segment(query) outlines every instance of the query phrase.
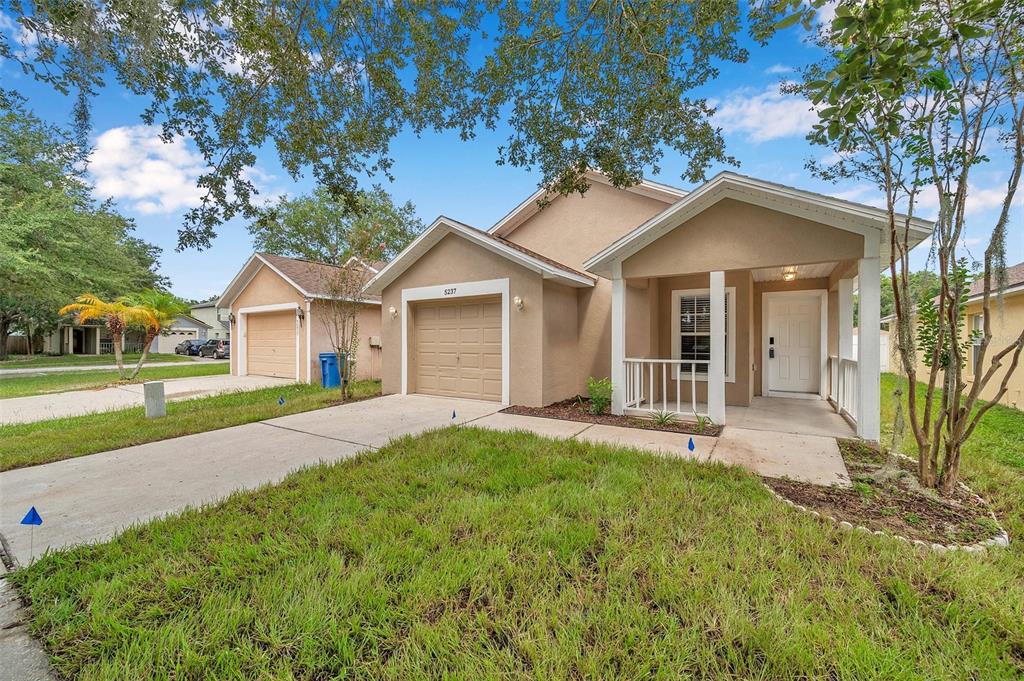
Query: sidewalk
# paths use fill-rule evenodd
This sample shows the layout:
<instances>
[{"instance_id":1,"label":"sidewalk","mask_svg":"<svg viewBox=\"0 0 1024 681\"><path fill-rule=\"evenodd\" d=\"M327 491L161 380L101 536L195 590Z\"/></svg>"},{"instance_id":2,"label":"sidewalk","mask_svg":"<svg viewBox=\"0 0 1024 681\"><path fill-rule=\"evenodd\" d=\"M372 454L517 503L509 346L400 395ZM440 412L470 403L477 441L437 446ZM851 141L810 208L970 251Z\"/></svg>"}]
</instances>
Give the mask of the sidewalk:
<instances>
[{"instance_id":1,"label":"sidewalk","mask_svg":"<svg viewBox=\"0 0 1024 681\"><path fill-rule=\"evenodd\" d=\"M144 405L143 384L136 383L114 387L86 390L70 391L34 396L11 398L0 400L0 425L25 423L121 409ZM244 391L294 383L293 379L287 379L259 376L214 375L163 380L165 387L165 396L168 401L215 395L227 392Z\"/></svg>"},{"instance_id":2,"label":"sidewalk","mask_svg":"<svg viewBox=\"0 0 1024 681\"><path fill-rule=\"evenodd\" d=\"M33 375L99 370L117 370L117 364L102 365L84 365L62 366L32 367L8 369L0 369L0 378L25 375ZM154 367L181 366L187 365L188 361L181 361L173 362L164 361L160 362L149 362L145 363L146 368ZM208 363L225 363L230 360L195 358L190 361Z\"/></svg>"}]
</instances>

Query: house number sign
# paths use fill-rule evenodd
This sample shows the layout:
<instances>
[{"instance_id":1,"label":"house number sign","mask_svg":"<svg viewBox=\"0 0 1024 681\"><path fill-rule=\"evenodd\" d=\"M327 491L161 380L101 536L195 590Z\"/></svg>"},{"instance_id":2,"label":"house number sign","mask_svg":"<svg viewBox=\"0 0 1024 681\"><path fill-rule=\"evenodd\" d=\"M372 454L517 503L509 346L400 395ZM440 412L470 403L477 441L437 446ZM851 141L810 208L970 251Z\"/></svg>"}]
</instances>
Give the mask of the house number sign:
<instances>
[{"instance_id":1,"label":"house number sign","mask_svg":"<svg viewBox=\"0 0 1024 681\"><path fill-rule=\"evenodd\" d=\"M452 287L450 288L445 288L443 292L445 296L448 296L453 295L456 293L457 289L456 287Z\"/></svg>"}]
</instances>

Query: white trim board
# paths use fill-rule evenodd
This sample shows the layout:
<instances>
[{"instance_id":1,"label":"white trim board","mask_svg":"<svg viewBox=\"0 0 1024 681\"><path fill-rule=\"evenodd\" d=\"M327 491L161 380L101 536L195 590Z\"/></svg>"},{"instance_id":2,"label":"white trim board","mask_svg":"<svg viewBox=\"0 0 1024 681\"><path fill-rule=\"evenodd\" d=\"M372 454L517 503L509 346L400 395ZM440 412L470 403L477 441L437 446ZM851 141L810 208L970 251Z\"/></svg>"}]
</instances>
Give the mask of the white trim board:
<instances>
[{"instance_id":1,"label":"white trim board","mask_svg":"<svg viewBox=\"0 0 1024 681\"><path fill-rule=\"evenodd\" d=\"M660 213L612 243L582 264L585 270L603 276L608 276L612 262L624 260L683 224L688 220L723 199L734 199L866 236L878 236L887 226L887 213L880 209L729 172L722 172ZM916 218L911 221L911 237L915 244L930 235L933 223ZM882 261L888 260L888 253L882 253Z\"/></svg>"},{"instance_id":2,"label":"white trim board","mask_svg":"<svg viewBox=\"0 0 1024 681\"><path fill-rule=\"evenodd\" d=\"M506 405L510 403L510 317L509 278L455 283L403 289L401 308L401 394L408 395L408 374L410 346L408 328L412 302L442 300L500 294L502 315L502 403Z\"/></svg>"},{"instance_id":3,"label":"white trim board","mask_svg":"<svg viewBox=\"0 0 1024 681\"><path fill-rule=\"evenodd\" d=\"M454 234L527 269L539 274L545 279L552 279L571 287L594 287L595 279L562 266L558 266L505 244L498 239L474 228L442 216L436 220L392 261L366 283L363 290L368 293L379 294L390 284L442 239L449 234Z\"/></svg>"},{"instance_id":4,"label":"white trim board","mask_svg":"<svg viewBox=\"0 0 1024 681\"><path fill-rule=\"evenodd\" d=\"M770 335L769 314L769 301L774 298L793 297L817 297L819 301L820 330L819 353L819 390L817 394L805 393L815 399L827 399L828 389L827 363L828 359L828 289L803 289L805 290L765 292L761 294L762 317L761 324L762 328L761 341L762 348L761 367L761 395L765 397L794 397L792 392L770 391L769 354L768 340Z\"/></svg>"},{"instance_id":5,"label":"white trim board","mask_svg":"<svg viewBox=\"0 0 1024 681\"><path fill-rule=\"evenodd\" d=\"M247 340L246 329L248 314L254 314L290 310L295 310L295 374L294 378L297 382L301 380L300 366L301 362L301 352L300 347L301 325L298 314L300 307L297 302L285 303L263 305L241 308L235 313L240 340L235 351L237 358L237 375L242 376L248 375L247 358Z\"/></svg>"}]
</instances>

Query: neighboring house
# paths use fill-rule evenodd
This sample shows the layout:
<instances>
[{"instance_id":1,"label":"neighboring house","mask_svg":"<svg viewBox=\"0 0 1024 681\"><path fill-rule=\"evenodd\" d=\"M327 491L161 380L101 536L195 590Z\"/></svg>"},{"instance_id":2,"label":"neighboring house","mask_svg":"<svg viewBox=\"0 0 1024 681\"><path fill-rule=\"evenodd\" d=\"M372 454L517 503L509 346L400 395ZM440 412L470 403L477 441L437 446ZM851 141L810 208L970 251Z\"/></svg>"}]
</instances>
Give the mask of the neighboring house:
<instances>
[{"instance_id":1,"label":"neighboring house","mask_svg":"<svg viewBox=\"0 0 1024 681\"><path fill-rule=\"evenodd\" d=\"M291 378L304 382L319 383L321 375L319 353L334 352L326 325L330 322L328 282L336 275L339 267L264 253L254 253L230 283L218 301L217 306L228 311L232 343L231 370L233 375L264 375ZM380 298L369 294L362 303L358 319L359 341L356 356L356 378L378 377L380 369ZM365 282L378 272L375 265L354 258L346 264Z\"/></svg>"},{"instance_id":2,"label":"neighboring house","mask_svg":"<svg viewBox=\"0 0 1024 681\"><path fill-rule=\"evenodd\" d=\"M981 369L989 367L992 355L1013 342L1024 327L1024 262L1007 268L1005 286L1000 300L993 291L990 303L992 339ZM983 326L982 302L983 292L983 281L979 280L973 283L970 289L965 314L966 323L964 330L965 337L974 329L981 330ZM1024 408L1024 366L1019 366L1009 382L1007 391L1000 402L1019 409ZM982 400L992 400L1006 374L1010 358L1006 358L1003 365L980 394ZM978 348L976 344L967 361L963 376L968 385L972 384L978 371L977 362ZM890 350L890 365L893 371L905 374L894 343ZM923 354L919 352L916 371L919 379L927 380L929 369L921 360ZM896 317L888 316L882 322L891 323Z\"/></svg>"},{"instance_id":3,"label":"neighboring house","mask_svg":"<svg viewBox=\"0 0 1024 681\"><path fill-rule=\"evenodd\" d=\"M207 338L212 339L230 339L230 323L228 318L230 313L228 309L221 308L217 306L217 301L209 301L207 302L193 305L190 310L191 316L207 324L210 328L207 333Z\"/></svg>"},{"instance_id":4,"label":"neighboring house","mask_svg":"<svg viewBox=\"0 0 1024 681\"><path fill-rule=\"evenodd\" d=\"M56 330L44 336L43 352L50 354L113 354L113 343L111 335L104 322L99 320L92 320L83 324L79 324L69 317L66 321L59 322ZM122 335L122 349L126 352L141 352L145 339L145 333L139 330L133 329Z\"/></svg>"},{"instance_id":5,"label":"neighboring house","mask_svg":"<svg viewBox=\"0 0 1024 681\"><path fill-rule=\"evenodd\" d=\"M881 263L888 261L887 219L884 210L725 172L690 193L650 181L625 189L614 188L601 174L591 173L591 188L583 195L545 197L540 190L485 232L442 216L368 283L366 292L382 295L383 392L467 397L538 406L586 393L587 376L611 376L614 413L646 413L652 409L708 414L718 423L726 423L726 405L745 407L769 397L832 397L865 439L879 439L879 291ZM859 278L862 343L856 358L852 352L854 276ZM910 242L918 243L930 233L930 222L913 220Z\"/></svg>"},{"instance_id":6,"label":"neighboring house","mask_svg":"<svg viewBox=\"0 0 1024 681\"><path fill-rule=\"evenodd\" d=\"M190 315L180 315L172 323L165 327L164 331L154 339L150 353L174 353L175 347L183 341L191 339L206 340L212 326Z\"/></svg>"}]
</instances>

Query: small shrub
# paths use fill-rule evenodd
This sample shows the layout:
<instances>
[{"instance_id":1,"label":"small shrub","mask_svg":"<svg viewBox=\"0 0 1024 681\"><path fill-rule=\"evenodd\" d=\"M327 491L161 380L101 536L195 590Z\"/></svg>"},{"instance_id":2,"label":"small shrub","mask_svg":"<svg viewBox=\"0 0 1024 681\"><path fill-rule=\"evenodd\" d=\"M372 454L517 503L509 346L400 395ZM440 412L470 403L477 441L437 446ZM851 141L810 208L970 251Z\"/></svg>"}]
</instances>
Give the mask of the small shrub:
<instances>
[{"instance_id":1,"label":"small shrub","mask_svg":"<svg viewBox=\"0 0 1024 681\"><path fill-rule=\"evenodd\" d=\"M587 382L588 396L590 400L590 412L596 415L604 413L610 407L612 392L612 384L610 378L605 378L597 379L593 377L588 377Z\"/></svg>"},{"instance_id":2,"label":"small shrub","mask_svg":"<svg viewBox=\"0 0 1024 681\"><path fill-rule=\"evenodd\" d=\"M677 417L675 413L668 411L659 410L651 415L651 421L657 426L662 427L672 425L677 421Z\"/></svg>"},{"instance_id":3,"label":"small shrub","mask_svg":"<svg viewBox=\"0 0 1024 681\"><path fill-rule=\"evenodd\" d=\"M904 515L904 520L909 524L913 526L917 526L923 523L923 518L918 514L914 512L909 512Z\"/></svg>"},{"instance_id":4,"label":"small shrub","mask_svg":"<svg viewBox=\"0 0 1024 681\"><path fill-rule=\"evenodd\" d=\"M696 421L697 428L697 432L703 434L709 426L713 425L713 421L710 417L698 414L694 411L693 413Z\"/></svg>"}]
</instances>

